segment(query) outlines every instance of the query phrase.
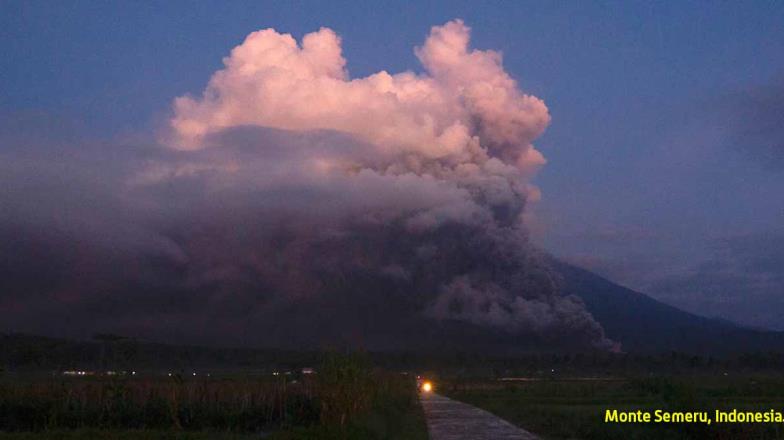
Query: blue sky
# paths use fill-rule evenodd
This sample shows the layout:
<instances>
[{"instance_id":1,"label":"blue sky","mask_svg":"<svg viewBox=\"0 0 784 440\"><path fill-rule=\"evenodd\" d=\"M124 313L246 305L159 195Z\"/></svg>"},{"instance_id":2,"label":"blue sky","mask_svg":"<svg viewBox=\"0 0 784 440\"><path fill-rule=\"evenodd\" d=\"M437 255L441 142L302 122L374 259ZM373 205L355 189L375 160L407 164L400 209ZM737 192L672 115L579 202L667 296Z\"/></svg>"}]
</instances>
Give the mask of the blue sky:
<instances>
[{"instance_id":1,"label":"blue sky","mask_svg":"<svg viewBox=\"0 0 784 440\"><path fill-rule=\"evenodd\" d=\"M105 139L148 138L166 121L173 97L200 92L225 55L251 31L269 27L300 37L325 25L343 37L343 50L352 77L379 71L422 70L413 52L432 26L460 17L473 29L472 46L502 51L506 68L519 82L522 89L545 100L553 122L536 144L549 161L535 181L544 197L535 208L534 239L548 250L677 306L754 325L784 329L778 318L784 310L784 140L778 122L784 122L784 3L771 1L730 2L378 2L14 2L0 3L0 114L5 120L0 130L35 127L41 119L89 137Z\"/></svg>"}]
</instances>

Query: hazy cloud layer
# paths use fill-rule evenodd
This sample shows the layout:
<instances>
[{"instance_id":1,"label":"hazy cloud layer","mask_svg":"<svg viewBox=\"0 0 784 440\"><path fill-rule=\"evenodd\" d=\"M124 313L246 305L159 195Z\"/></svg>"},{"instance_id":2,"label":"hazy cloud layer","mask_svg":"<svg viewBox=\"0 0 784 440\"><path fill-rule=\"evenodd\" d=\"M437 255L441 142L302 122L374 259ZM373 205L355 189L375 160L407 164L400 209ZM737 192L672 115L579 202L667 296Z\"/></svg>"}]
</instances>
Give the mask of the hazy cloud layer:
<instances>
[{"instance_id":1,"label":"hazy cloud layer","mask_svg":"<svg viewBox=\"0 0 784 440\"><path fill-rule=\"evenodd\" d=\"M710 257L679 274L661 278L650 285L649 291L666 300L702 314L729 318L737 322L757 327L784 330L779 312L784 304L784 235L780 232L769 231L729 237L716 242Z\"/></svg>"}]
</instances>

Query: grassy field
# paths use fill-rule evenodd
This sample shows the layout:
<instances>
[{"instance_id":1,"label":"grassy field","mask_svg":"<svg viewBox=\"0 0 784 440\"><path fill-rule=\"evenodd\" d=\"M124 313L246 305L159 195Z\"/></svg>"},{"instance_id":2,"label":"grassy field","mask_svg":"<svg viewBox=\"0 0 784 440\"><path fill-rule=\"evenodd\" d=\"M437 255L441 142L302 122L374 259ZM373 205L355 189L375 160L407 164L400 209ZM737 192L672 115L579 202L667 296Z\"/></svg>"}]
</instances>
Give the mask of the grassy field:
<instances>
[{"instance_id":1,"label":"grassy field","mask_svg":"<svg viewBox=\"0 0 784 440\"><path fill-rule=\"evenodd\" d=\"M442 385L441 392L451 397L480 407L547 439L647 439L656 440L679 439L784 439L784 423L704 424L604 423L605 409L631 410L708 411L712 415L715 409L784 410L784 378L772 376L722 376L659 377L593 380L548 379L523 381L452 381Z\"/></svg>"},{"instance_id":2,"label":"grassy field","mask_svg":"<svg viewBox=\"0 0 784 440\"><path fill-rule=\"evenodd\" d=\"M259 435L213 432L179 432L168 430L122 430L118 429L112 430L79 429L75 430L60 430L40 432L28 432L0 433L0 440L121 440L242 440L259 439Z\"/></svg>"},{"instance_id":3,"label":"grassy field","mask_svg":"<svg viewBox=\"0 0 784 440\"><path fill-rule=\"evenodd\" d=\"M369 412L355 418L344 426L336 424L321 424L308 427L299 427L278 432L272 435L271 439L279 440L333 439L338 440L380 440L384 439L395 440L428 440L427 429L422 409L417 400L416 394L411 392L410 388L402 389L398 388L392 395L388 395L377 402Z\"/></svg>"},{"instance_id":4,"label":"grassy field","mask_svg":"<svg viewBox=\"0 0 784 440\"><path fill-rule=\"evenodd\" d=\"M314 439L427 439L426 428L412 377L373 368L363 355L327 354L316 374L301 374L206 376L156 374L113 376L16 375L0 378L0 440L103 439L131 440L140 439L229 439L268 438L279 440Z\"/></svg>"}]
</instances>

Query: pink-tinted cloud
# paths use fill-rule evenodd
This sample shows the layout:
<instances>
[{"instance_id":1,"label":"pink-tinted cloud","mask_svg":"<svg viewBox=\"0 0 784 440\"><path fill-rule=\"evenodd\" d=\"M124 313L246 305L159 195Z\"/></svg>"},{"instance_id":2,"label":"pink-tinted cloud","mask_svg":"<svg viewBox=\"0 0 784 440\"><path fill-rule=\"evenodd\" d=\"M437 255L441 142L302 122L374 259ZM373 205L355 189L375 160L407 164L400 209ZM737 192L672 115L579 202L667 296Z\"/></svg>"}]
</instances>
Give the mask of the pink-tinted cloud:
<instances>
[{"instance_id":1,"label":"pink-tinted cloud","mask_svg":"<svg viewBox=\"0 0 784 440\"><path fill-rule=\"evenodd\" d=\"M201 97L179 97L174 102L173 133L172 145L182 149L204 148L206 135L231 127L252 125L294 130L328 129L349 133L363 139L390 156L411 155L417 158L417 166L436 161L441 165L454 166L467 163L481 165L495 157L529 175L544 163L544 158L530 143L548 126L550 119L546 105L538 98L522 93L513 79L504 71L500 53L473 49L469 48L470 30L460 19L433 28L425 43L415 51L425 69L424 75L406 71L393 75L384 71L362 78L350 79L341 52L341 39L329 28L305 35L300 45L291 35L268 29L252 33L224 59L225 68L214 74Z\"/></svg>"}]
</instances>

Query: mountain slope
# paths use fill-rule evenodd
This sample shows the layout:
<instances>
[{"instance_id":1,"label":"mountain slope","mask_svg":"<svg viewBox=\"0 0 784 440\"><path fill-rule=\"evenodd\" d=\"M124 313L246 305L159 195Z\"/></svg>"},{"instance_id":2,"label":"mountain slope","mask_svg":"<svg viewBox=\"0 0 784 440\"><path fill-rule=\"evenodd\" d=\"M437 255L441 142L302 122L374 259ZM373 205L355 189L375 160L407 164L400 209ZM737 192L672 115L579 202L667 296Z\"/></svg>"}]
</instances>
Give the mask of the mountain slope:
<instances>
[{"instance_id":1,"label":"mountain slope","mask_svg":"<svg viewBox=\"0 0 784 440\"><path fill-rule=\"evenodd\" d=\"M563 277L563 293L579 296L593 315L603 326L608 337L621 343L623 351L638 352L658 352L672 350L708 354L722 354L761 351L784 351L784 333L744 328L725 321L698 316L665 304L643 294L621 286L588 271L553 259L552 264Z\"/></svg>"},{"instance_id":2,"label":"mountain slope","mask_svg":"<svg viewBox=\"0 0 784 440\"><path fill-rule=\"evenodd\" d=\"M236 349L174 347L166 345L146 343L138 345L128 340L109 344L135 360L136 367L159 365L220 365L228 367L263 364L288 352L318 351L327 348L359 348L383 352L402 352L436 354L462 353L507 356L563 352L584 352L592 349L586 341L560 335L515 334L458 320L435 320L422 313L422 304L410 302L410 296L397 294L390 285L372 278L342 292L338 289L331 295L323 295L284 310L273 319L253 324L255 331L244 337L196 340L190 343L197 345L245 347ZM562 276L561 293L580 297L588 310L604 329L607 337L620 343L622 351L632 353L659 353L673 351L696 354L721 355L772 351L784 354L784 333L745 328L726 321L703 317L683 311L616 284L589 271L552 259L549 265ZM0 335L0 364L41 366L96 365L106 344L60 340L13 335ZM260 352L250 347L266 348Z\"/></svg>"}]
</instances>

